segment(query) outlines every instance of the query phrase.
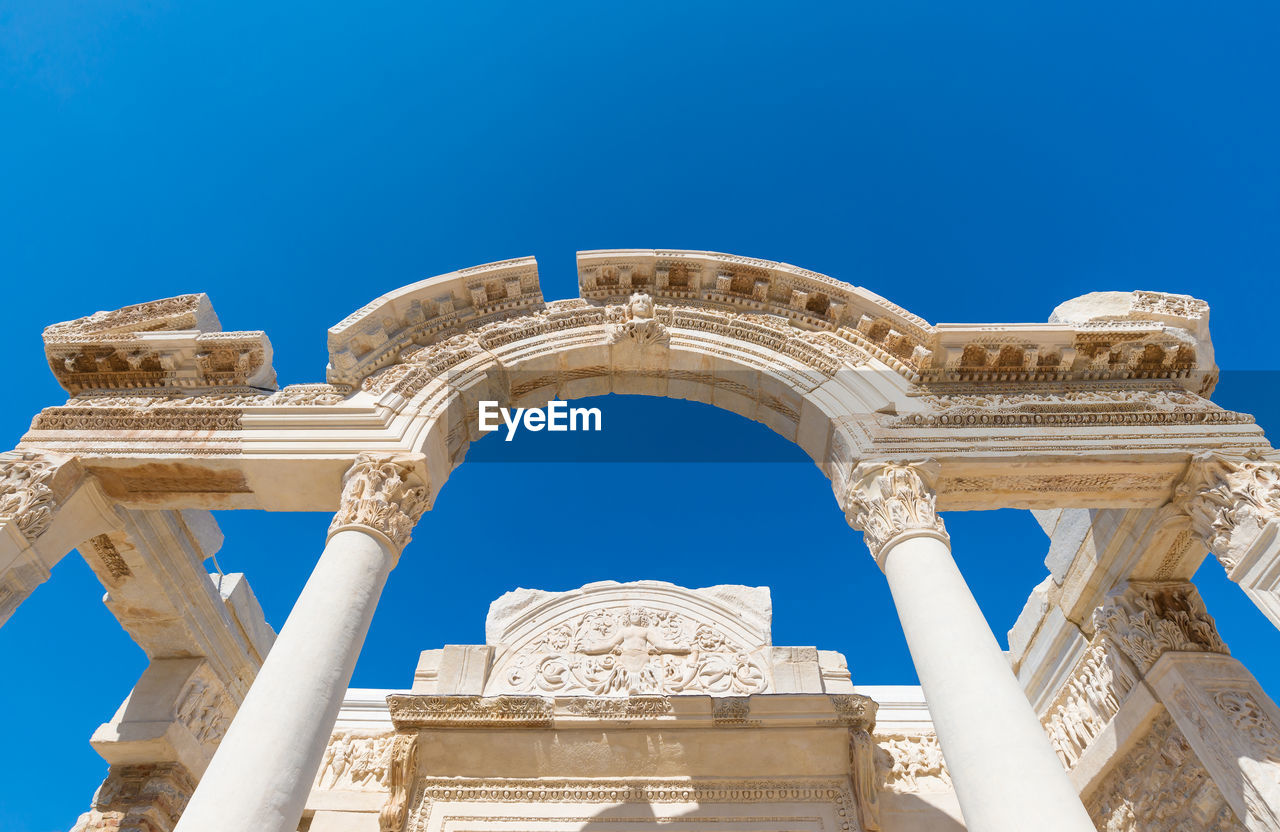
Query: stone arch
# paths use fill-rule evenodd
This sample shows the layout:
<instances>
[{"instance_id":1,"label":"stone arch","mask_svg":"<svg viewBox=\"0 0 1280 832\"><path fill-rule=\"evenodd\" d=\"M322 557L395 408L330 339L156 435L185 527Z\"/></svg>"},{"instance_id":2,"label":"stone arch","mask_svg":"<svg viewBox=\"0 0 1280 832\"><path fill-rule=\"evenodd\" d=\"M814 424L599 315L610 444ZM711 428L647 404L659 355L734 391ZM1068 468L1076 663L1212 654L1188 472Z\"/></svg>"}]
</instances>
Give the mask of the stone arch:
<instances>
[{"instance_id":1,"label":"stone arch","mask_svg":"<svg viewBox=\"0 0 1280 832\"><path fill-rule=\"evenodd\" d=\"M700 401L755 420L800 446L840 490L843 470L858 456L866 424L879 412L891 412L911 383L898 354L913 349L911 315L864 291L881 312L894 312L901 320L878 317L859 330L847 320L851 286L786 265L696 252L668 252L647 262L579 267L582 298L545 303L537 286L532 260L507 261L430 279L378 298L330 331L330 382L355 384L412 423L413 445L425 455L436 492L463 457L470 442L481 437L476 418L480 400L524 407L611 393L646 395Z\"/></svg>"}]
</instances>

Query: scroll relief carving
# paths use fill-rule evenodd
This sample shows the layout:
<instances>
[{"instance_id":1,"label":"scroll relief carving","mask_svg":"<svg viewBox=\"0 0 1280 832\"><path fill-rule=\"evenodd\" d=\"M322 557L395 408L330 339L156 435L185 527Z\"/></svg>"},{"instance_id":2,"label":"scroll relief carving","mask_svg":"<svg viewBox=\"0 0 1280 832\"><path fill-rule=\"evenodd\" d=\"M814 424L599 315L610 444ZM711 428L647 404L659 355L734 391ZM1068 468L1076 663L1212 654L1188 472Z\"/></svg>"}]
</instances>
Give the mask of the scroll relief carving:
<instances>
[{"instance_id":1,"label":"scroll relief carving","mask_svg":"<svg viewBox=\"0 0 1280 832\"><path fill-rule=\"evenodd\" d=\"M1115 715L1137 681L1136 670L1104 634L1097 633L1041 720L1055 750L1066 768L1070 769L1078 762L1085 750Z\"/></svg>"},{"instance_id":2,"label":"scroll relief carving","mask_svg":"<svg viewBox=\"0 0 1280 832\"><path fill-rule=\"evenodd\" d=\"M341 505L330 526L330 536L346 528L357 527L373 530L386 537L397 550L402 550L409 541L413 527L430 505L430 488L420 483L414 470L412 457L363 453L359 455L345 476Z\"/></svg>"},{"instance_id":3,"label":"scroll relief carving","mask_svg":"<svg viewBox=\"0 0 1280 832\"><path fill-rule=\"evenodd\" d=\"M314 783L315 788L331 790L382 791L389 787L390 772L396 735L392 733L375 733L355 731L337 731L331 736Z\"/></svg>"},{"instance_id":4,"label":"scroll relief carving","mask_svg":"<svg viewBox=\"0 0 1280 832\"><path fill-rule=\"evenodd\" d=\"M1265 526L1280 515L1280 462L1263 459L1230 460L1214 454L1203 454L1194 459L1187 477L1176 489L1176 497L1189 517L1193 528L1204 540L1206 545L1229 571L1234 568Z\"/></svg>"},{"instance_id":5,"label":"scroll relief carving","mask_svg":"<svg viewBox=\"0 0 1280 832\"><path fill-rule=\"evenodd\" d=\"M1083 801L1099 832L1238 832L1244 828L1168 713L1164 712L1155 721L1147 734Z\"/></svg>"},{"instance_id":6,"label":"scroll relief carving","mask_svg":"<svg viewBox=\"0 0 1280 832\"><path fill-rule=\"evenodd\" d=\"M1093 388L1048 390L1042 392L977 392L925 395L921 401L932 409L928 412L907 414L888 419L885 424L895 428L924 427L961 428L996 426L1064 427L1098 425L1118 426L1156 424L1200 424L1207 423L1250 424L1255 421L1251 415L1225 410L1207 399L1182 389Z\"/></svg>"},{"instance_id":7,"label":"scroll relief carving","mask_svg":"<svg viewBox=\"0 0 1280 832\"><path fill-rule=\"evenodd\" d=\"M936 496L931 485L937 470L936 462L870 462L857 466L850 477L845 499L846 518L852 527L863 532L865 541L873 556L879 563L890 542L910 536L925 535L947 540L945 527L935 508Z\"/></svg>"},{"instance_id":8,"label":"scroll relief carving","mask_svg":"<svg viewBox=\"0 0 1280 832\"><path fill-rule=\"evenodd\" d=\"M1214 623L1192 585L1186 582L1133 582L1125 589L1108 597L1107 602L1094 612L1092 621L1096 632L1104 633L1131 660L1139 675L1145 675L1164 652L1212 652L1228 654L1229 650L1218 634Z\"/></svg>"},{"instance_id":9,"label":"scroll relief carving","mask_svg":"<svg viewBox=\"0 0 1280 832\"><path fill-rule=\"evenodd\" d=\"M51 525L57 506L52 484L58 465L53 461L39 454L27 452L9 452L0 455L0 520L12 523L28 541L35 541Z\"/></svg>"},{"instance_id":10,"label":"scroll relief carving","mask_svg":"<svg viewBox=\"0 0 1280 832\"><path fill-rule=\"evenodd\" d=\"M656 607L618 606L585 612L548 630L532 643L523 647L502 668L499 677L504 688L513 692L540 692L560 695L577 693L606 696L689 693L748 695L765 691L770 686L765 663L755 650L734 640L715 624L694 621L685 615Z\"/></svg>"},{"instance_id":11,"label":"scroll relief carving","mask_svg":"<svg viewBox=\"0 0 1280 832\"><path fill-rule=\"evenodd\" d=\"M874 738L878 747L875 753L878 781L884 789L897 793L944 792L953 790L951 781L936 734L930 733L912 734L897 733L885 735L876 734Z\"/></svg>"}]
</instances>

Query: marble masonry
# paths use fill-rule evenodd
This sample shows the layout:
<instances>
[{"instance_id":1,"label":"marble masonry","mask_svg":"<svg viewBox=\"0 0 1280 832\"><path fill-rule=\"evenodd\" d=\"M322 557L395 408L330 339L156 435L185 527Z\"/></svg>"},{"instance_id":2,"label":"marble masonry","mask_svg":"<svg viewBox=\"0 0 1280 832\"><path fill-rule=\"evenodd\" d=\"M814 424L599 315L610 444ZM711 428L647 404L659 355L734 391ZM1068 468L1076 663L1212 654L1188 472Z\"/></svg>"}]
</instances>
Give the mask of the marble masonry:
<instances>
[{"instance_id":1,"label":"marble masonry","mask_svg":"<svg viewBox=\"0 0 1280 832\"><path fill-rule=\"evenodd\" d=\"M89 739L109 768L75 829L197 832L331 830L466 832L679 829L929 832L1280 830L1280 710L1223 642L1190 579L1210 554L1271 623L1280 625L1280 457L1250 415L1222 409L1210 399L1218 376L1204 301L1155 291L1099 292L1064 302L1042 323L930 323L868 290L786 264L705 251L610 250L578 253L578 298L546 301L533 258L487 264L424 280L377 298L329 329L325 381L278 388L265 333L223 331L206 295L180 295L50 325L43 335L49 367L69 398L38 413L16 449L0 456L0 624L76 549L104 584L106 604L151 660L128 699ZM772 645L769 591L729 585L693 590L655 582L592 584L570 592L515 590L493 603L483 645L427 648L405 689L347 690L378 599L412 534L429 538L433 501L480 431L478 402L529 408L611 392L698 400L760 422L801 447L825 475L851 529L848 552L804 552L805 562L871 555L889 587L921 687L864 687L837 651ZM202 564L223 544L212 510L333 511L310 578L278 634L266 623L245 575L208 575ZM998 508L1032 510L1046 534L1044 581L1033 589L1002 650L952 557L944 512Z\"/></svg>"}]
</instances>

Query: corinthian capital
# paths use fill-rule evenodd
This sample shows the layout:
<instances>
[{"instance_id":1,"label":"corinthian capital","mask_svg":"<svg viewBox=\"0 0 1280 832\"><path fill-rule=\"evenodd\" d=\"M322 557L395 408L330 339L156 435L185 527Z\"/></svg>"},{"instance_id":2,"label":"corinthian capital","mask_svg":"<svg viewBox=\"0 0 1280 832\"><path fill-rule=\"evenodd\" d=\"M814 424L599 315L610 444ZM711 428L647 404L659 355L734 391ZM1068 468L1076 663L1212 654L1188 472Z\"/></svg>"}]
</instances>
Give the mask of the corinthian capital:
<instances>
[{"instance_id":1,"label":"corinthian capital","mask_svg":"<svg viewBox=\"0 0 1280 832\"><path fill-rule=\"evenodd\" d=\"M12 523L28 541L35 541L51 524L59 502L59 491L66 491L66 478L59 478L62 488L55 488L55 482L64 461L34 452L15 451L0 454L0 522Z\"/></svg>"},{"instance_id":2,"label":"corinthian capital","mask_svg":"<svg viewBox=\"0 0 1280 832\"><path fill-rule=\"evenodd\" d=\"M930 461L885 461L860 463L853 471L845 498L845 517L852 527L863 532L865 542L878 563L883 567L883 556L893 544L910 537L927 536L950 542L943 522L936 512L934 484L938 470L938 463Z\"/></svg>"},{"instance_id":3,"label":"corinthian capital","mask_svg":"<svg viewBox=\"0 0 1280 832\"><path fill-rule=\"evenodd\" d=\"M1110 594L1103 605L1094 611L1092 622L1096 632L1105 635L1131 659L1141 674L1145 674L1165 652L1199 652L1230 653L1192 583L1182 582L1131 582Z\"/></svg>"},{"instance_id":4,"label":"corinthian capital","mask_svg":"<svg viewBox=\"0 0 1280 832\"><path fill-rule=\"evenodd\" d=\"M380 535L399 553L409 541L413 527L430 505L430 489L416 473L415 465L423 458L419 455L397 455L364 453L359 455L345 476L340 507L329 528L329 537L344 529L358 529Z\"/></svg>"},{"instance_id":5,"label":"corinthian capital","mask_svg":"<svg viewBox=\"0 0 1280 832\"><path fill-rule=\"evenodd\" d=\"M1265 459L1230 459L1211 452L1195 456L1186 476L1176 489L1175 499L1190 519L1193 528L1228 570L1232 570L1242 560L1268 523L1280 516L1280 463Z\"/></svg>"}]
</instances>

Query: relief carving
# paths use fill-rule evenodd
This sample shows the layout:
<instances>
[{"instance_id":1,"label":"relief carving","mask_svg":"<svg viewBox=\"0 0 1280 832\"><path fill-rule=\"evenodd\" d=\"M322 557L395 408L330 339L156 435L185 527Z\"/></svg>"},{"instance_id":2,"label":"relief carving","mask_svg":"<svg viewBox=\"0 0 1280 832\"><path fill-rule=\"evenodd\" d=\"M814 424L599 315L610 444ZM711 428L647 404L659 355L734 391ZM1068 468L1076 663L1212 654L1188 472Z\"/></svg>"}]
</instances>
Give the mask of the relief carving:
<instances>
[{"instance_id":1,"label":"relief carving","mask_svg":"<svg viewBox=\"0 0 1280 832\"><path fill-rule=\"evenodd\" d=\"M638 292L631 295L627 303L620 305L609 305L605 311L606 326L610 344L616 344L626 341L642 346L660 343L669 340L669 334L666 327L655 317L656 308L653 299L649 294Z\"/></svg>"},{"instance_id":2,"label":"relief carving","mask_svg":"<svg viewBox=\"0 0 1280 832\"><path fill-rule=\"evenodd\" d=\"M631 696L626 698L607 698L603 699L586 697L572 699L566 705L566 710L570 713L580 716L603 719L619 719L652 718L672 714L672 703L667 696Z\"/></svg>"},{"instance_id":3,"label":"relief carving","mask_svg":"<svg viewBox=\"0 0 1280 832\"><path fill-rule=\"evenodd\" d=\"M315 788L333 790L380 791L388 788L393 757L393 746L396 735L388 733L378 734L354 731L337 731L331 736L315 780Z\"/></svg>"},{"instance_id":4,"label":"relief carving","mask_svg":"<svg viewBox=\"0 0 1280 832\"><path fill-rule=\"evenodd\" d=\"M1106 602L1094 612L1092 620L1096 632L1105 634L1133 663L1140 675L1145 675L1160 656L1169 651L1212 652L1225 654L1229 652L1193 586L1186 582L1133 582L1109 596Z\"/></svg>"},{"instance_id":5,"label":"relief carving","mask_svg":"<svg viewBox=\"0 0 1280 832\"><path fill-rule=\"evenodd\" d=\"M1233 569L1266 525L1280 515L1280 463L1265 458L1232 460L1209 452L1194 457L1187 475L1175 490L1176 498L1191 520L1192 526L1227 570Z\"/></svg>"},{"instance_id":6,"label":"relief carving","mask_svg":"<svg viewBox=\"0 0 1280 832\"><path fill-rule=\"evenodd\" d=\"M852 473L844 501L846 518L852 527L863 532L865 543L879 563L889 543L912 536L926 535L948 541L945 525L935 510L936 497L932 485L937 473L937 464L930 462L871 462L858 465Z\"/></svg>"},{"instance_id":7,"label":"relief carving","mask_svg":"<svg viewBox=\"0 0 1280 832\"><path fill-rule=\"evenodd\" d=\"M526 727L551 727L553 720L553 708L551 700L537 696L450 696L393 694L387 699L393 722L397 728L448 726L491 727L513 726Z\"/></svg>"},{"instance_id":8,"label":"relief carving","mask_svg":"<svg viewBox=\"0 0 1280 832\"><path fill-rule=\"evenodd\" d=\"M936 734L931 733L913 734L903 734L875 735L878 748L875 754L878 781L884 789L898 793L939 792L952 791L953 787Z\"/></svg>"},{"instance_id":9,"label":"relief carving","mask_svg":"<svg viewBox=\"0 0 1280 832\"><path fill-rule=\"evenodd\" d=\"M175 713L176 720L188 728L199 743L215 745L220 742L230 724L235 708L233 704L217 682L195 676L188 683L179 697Z\"/></svg>"},{"instance_id":10,"label":"relief carving","mask_svg":"<svg viewBox=\"0 0 1280 832\"><path fill-rule=\"evenodd\" d=\"M59 465L43 455L29 452L14 451L0 454L0 520L13 524L28 541L35 541L51 525L57 506L52 484Z\"/></svg>"},{"instance_id":11,"label":"relief carving","mask_svg":"<svg viewBox=\"0 0 1280 832\"><path fill-rule=\"evenodd\" d=\"M380 454L361 453L345 475L340 507L329 528L330 536L344 529L355 527L373 531L385 537L398 552L409 542L413 527L429 506L430 490L415 473L415 457Z\"/></svg>"},{"instance_id":12,"label":"relief carving","mask_svg":"<svg viewBox=\"0 0 1280 832\"><path fill-rule=\"evenodd\" d=\"M561 695L579 693L600 696L689 693L748 695L765 691L769 685L764 663L753 650L734 641L720 628L665 609L636 606L619 606L588 611L556 626L504 664L501 682L511 692L538 692Z\"/></svg>"},{"instance_id":13,"label":"relief carving","mask_svg":"<svg viewBox=\"0 0 1280 832\"><path fill-rule=\"evenodd\" d=\"M1164 712L1153 723L1147 734L1083 801L1099 832L1238 832L1244 828L1168 713Z\"/></svg>"},{"instance_id":14,"label":"relief carving","mask_svg":"<svg viewBox=\"0 0 1280 832\"><path fill-rule=\"evenodd\" d=\"M73 827L71 832L172 832L196 787L196 781L183 765L177 763L112 765L105 780L95 794L90 811L82 814Z\"/></svg>"},{"instance_id":15,"label":"relief carving","mask_svg":"<svg viewBox=\"0 0 1280 832\"><path fill-rule=\"evenodd\" d=\"M1094 638L1041 720L1055 750L1066 768L1070 769L1077 763L1087 747L1101 732L1116 713L1136 682L1136 672L1116 647L1101 633Z\"/></svg>"}]
</instances>

